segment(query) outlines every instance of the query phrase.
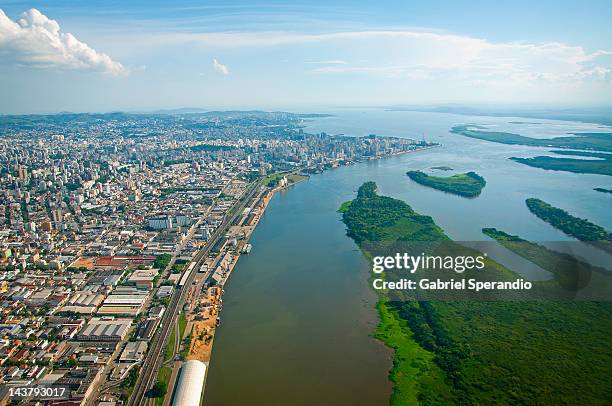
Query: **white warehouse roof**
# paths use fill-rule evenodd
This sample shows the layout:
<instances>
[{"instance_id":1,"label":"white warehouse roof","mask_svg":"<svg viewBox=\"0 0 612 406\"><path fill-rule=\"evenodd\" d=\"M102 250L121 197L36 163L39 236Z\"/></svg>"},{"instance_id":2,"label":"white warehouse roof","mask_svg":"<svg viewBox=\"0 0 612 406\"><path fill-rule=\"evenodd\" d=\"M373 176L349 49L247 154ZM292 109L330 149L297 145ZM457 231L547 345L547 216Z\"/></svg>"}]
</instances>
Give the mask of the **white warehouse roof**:
<instances>
[{"instance_id":1,"label":"white warehouse roof","mask_svg":"<svg viewBox=\"0 0 612 406\"><path fill-rule=\"evenodd\" d=\"M203 389L206 372L206 366L203 362L196 360L188 360L182 366L172 406L199 406Z\"/></svg>"}]
</instances>

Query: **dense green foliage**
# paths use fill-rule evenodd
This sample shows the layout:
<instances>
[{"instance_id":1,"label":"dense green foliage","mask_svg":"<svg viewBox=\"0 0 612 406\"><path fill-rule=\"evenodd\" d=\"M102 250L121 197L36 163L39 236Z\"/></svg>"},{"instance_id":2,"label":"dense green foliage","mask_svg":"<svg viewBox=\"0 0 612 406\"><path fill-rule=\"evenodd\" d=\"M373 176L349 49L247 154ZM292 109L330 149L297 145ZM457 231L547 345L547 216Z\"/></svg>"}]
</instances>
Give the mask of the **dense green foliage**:
<instances>
[{"instance_id":1,"label":"dense green foliage","mask_svg":"<svg viewBox=\"0 0 612 406\"><path fill-rule=\"evenodd\" d=\"M548 170L564 171L576 173L583 173L598 174L612 176L612 154L577 151L551 151L556 154L563 155L569 155L589 157L595 159L563 158L559 158L548 156L538 156L531 158L522 158L512 157L511 160L530 166Z\"/></svg>"},{"instance_id":2,"label":"dense green foliage","mask_svg":"<svg viewBox=\"0 0 612 406\"><path fill-rule=\"evenodd\" d=\"M477 128L472 125L459 125L451 128L452 133L459 134L467 137L505 144L512 145L520 145L561 148L595 150L612 152L612 133L577 133L572 136L568 136L551 138L531 138L512 133L502 132L486 131L481 128Z\"/></svg>"},{"instance_id":3,"label":"dense green foliage","mask_svg":"<svg viewBox=\"0 0 612 406\"><path fill-rule=\"evenodd\" d=\"M446 192L466 197L475 197L479 195L486 184L485 179L474 172L470 172L459 174L457 174L447 177L430 176L420 171L409 171L407 174L409 178L418 183L427 186Z\"/></svg>"},{"instance_id":4,"label":"dense green foliage","mask_svg":"<svg viewBox=\"0 0 612 406\"><path fill-rule=\"evenodd\" d=\"M150 397L155 398L162 398L166 395L167 391L167 384L162 382L158 381L153 386L150 392Z\"/></svg>"},{"instance_id":5,"label":"dense green foliage","mask_svg":"<svg viewBox=\"0 0 612 406\"><path fill-rule=\"evenodd\" d=\"M366 182L359 188L357 197L343 214L343 219L348 228L348 235L359 243L364 242L405 240L404 237L414 240L423 241L438 240L445 237L441 229L436 225L431 217L420 215L413 211L411 207L402 201L388 197L377 195L375 182Z\"/></svg>"},{"instance_id":6,"label":"dense green foliage","mask_svg":"<svg viewBox=\"0 0 612 406\"><path fill-rule=\"evenodd\" d=\"M153 267L158 269L163 270L167 267L170 262L172 258L172 255L168 254L162 254L157 256L153 264Z\"/></svg>"},{"instance_id":7,"label":"dense green foliage","mask_svg":"<svg viewBox=\"0 0 612 406\"><path fill-rule=\"evenodd\" d=\"M534 198L525 199L527 206L532 213L547 223L569 235L574 237L579 240L584 241L603 249L612 252L612 234L602 227L587 220L576 217L564 210L553 206L539 199Z\"/></svg>"},{"instance_id":8,"label":"dense green foliage","mask_svg":"<svg viewBox=\"0 0 612 406\"><path fill-rule=\"evenodd\" d=\"M380 295L378 306L380 323L374 335L395 351L393 368L389 375L395 387L390 402L395 405L422 404L606 404L612 397L612 348L609 344L612 333L612 306L608 303L541 300L537 301L413 301L397 293L378 291ZM357 196L342 214L350 236L354 238L367 256L372 255L365 243L369 240L390 241L419 239L424 234L434 239L449 240L430 217L419 215L402 201L377 195L375 183L366 183L359 191ZM496 231L498 237L513 241L521 239ZM505 268L500 266L493 271L500 272Z\"/></svg>"},{"instance_id":9,"label":"dense green foliage","mask_svg":"<svg viewBox=\"0 0 612 406\"><path fill-rule=\"evenodd\" d=\"M160 382L156 382L151 390L151 397L158 398L164 397L167 391L167 387L164 383Z\"/></svg>"}]
</instances>

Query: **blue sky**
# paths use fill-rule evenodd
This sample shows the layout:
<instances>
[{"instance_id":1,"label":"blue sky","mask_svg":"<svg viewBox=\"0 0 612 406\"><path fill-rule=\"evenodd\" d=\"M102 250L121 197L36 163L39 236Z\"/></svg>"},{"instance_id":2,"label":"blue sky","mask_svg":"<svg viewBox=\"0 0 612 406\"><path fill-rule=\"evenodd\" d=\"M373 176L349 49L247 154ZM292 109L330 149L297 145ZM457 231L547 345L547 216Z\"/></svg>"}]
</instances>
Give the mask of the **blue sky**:
<instances>
[{"instance_id":1,"label":"blue sky","mask_svg":"<svg viewBox=\"0 0 612 406\"><path fill-rule=\"evenodd\" d=\"M482 104L610 105L612 99L612 1L408 1L350 2L314 1L304 2L156 1L0 1L0 113L79 111L141 110L182 107L312 109L335 106L453 103Z\"/></svg>"}]
</instances>

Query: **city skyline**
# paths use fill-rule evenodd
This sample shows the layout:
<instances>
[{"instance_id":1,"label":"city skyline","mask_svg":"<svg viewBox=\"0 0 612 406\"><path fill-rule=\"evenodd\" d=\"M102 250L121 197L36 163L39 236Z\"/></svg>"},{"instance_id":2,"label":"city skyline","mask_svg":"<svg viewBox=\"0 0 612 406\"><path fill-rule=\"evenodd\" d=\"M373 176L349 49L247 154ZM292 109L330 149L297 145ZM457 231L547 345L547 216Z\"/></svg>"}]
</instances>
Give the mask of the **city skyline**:
<instances>
[{"instance_id":1,"label":"city skyline","mask_svg":"<svg viewBox=\"0 0 612 406\"><path fill-rule=\"evenodd\" d=\"M315 109L336 106L384 106L410 104L460 103L475 104L610 105L612 101L612 50L605 41L612 33L608 23L611 12L604 2L591 2L588 8L579 4L542 2L535 5L523 1L500 7L459 2L451 4L417 2L408 4L390 2L377 6L319 2L289 5L277 2L231 3L214 2L203 5L188 1L144 7L138 2L88 6L68 1L46 2L0 1L0 85L5 96L0 100L0 114L112 111L118 110L141 111L187 107L214 108Z\"/></svg>"}]
</instances>

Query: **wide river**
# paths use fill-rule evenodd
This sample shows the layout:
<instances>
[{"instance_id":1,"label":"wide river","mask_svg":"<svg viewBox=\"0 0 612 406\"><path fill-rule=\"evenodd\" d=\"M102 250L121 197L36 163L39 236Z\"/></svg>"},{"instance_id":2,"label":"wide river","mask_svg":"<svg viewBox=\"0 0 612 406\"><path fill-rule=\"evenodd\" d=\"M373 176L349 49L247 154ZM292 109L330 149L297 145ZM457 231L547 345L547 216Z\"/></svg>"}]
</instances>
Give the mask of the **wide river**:
<instances>
[{"instance_id":1,"label":"wide river","mask_svg":"<svg viewBox=\"0 0 612 406\"><path fill-rule=\"evenodd\" d=\"M612 128L582 123L534 119L465 116L439 113L395 112L371 109L332 111L337 116L307 121L306 131L360 136L369 134L386 135L429 140L441 143L441 147L327 171L274 196L252 237L253 252L241 257L225 289L221 325L217 331L205 393L205 405L387 405L391 389L387 376L391 363L391 352L370 336L376 323L375 297L367 282L369 267L354 243L345 234L345 228L336 210L342 202L353 198L358 187L365 181L376 180L380 193L405 200L419 213L430 215L453 239L467 241L488 240L481 232L482 227L494 227L535 241L564 241L570 238L532 215L523 202L528 197L536 197L612 230L612 196L594 191L594 187L612 188L611 177L548 171L530 167L508 160L512 156L527 157L549 154L547 149L490 143L448 133L454 124L471 123L485 125L497 131L508 131L535 137L549 137L584 131L612 132ZM415 169L443 175L474 170L488 181L482 195L475 199L466 199L421 186L409 180L404 172ZM509 252L498 252L499 260L531 279L546 278L537 267L529 267ZM610 258L593 249L580 252L598 265L609 265ZM450 166L454 172L430 170L434 166Z\"/></svg>"}]
</instances>

